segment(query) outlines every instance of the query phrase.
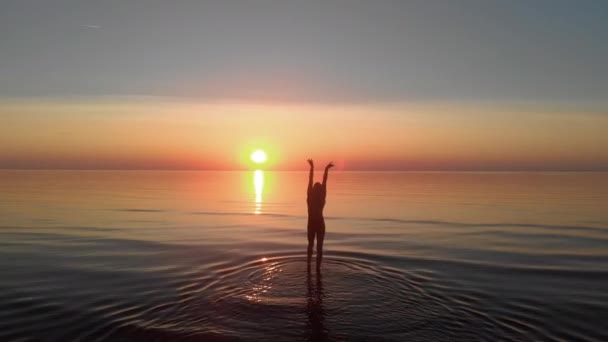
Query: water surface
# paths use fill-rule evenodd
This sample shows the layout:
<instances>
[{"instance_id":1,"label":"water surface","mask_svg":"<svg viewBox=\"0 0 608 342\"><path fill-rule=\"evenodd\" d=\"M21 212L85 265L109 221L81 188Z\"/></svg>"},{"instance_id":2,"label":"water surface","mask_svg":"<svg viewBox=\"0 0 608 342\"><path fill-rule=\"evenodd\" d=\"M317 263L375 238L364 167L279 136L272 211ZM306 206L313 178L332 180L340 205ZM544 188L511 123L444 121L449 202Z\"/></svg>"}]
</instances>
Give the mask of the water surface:
<instances>
[{"instance_id":1,"label":"water surface","mask_svg":"<svg viewBox=\"0 0 608 342\"><path fill-rule=\"evenodd\" d=\"M324 263L320 274L306 271L306 172L0 171L0 340L89 341L323 341L585 340L608 341L608 291L608 173L332 173L329 180L326 213L327 232Z\"/></svg>"}]
</instances>

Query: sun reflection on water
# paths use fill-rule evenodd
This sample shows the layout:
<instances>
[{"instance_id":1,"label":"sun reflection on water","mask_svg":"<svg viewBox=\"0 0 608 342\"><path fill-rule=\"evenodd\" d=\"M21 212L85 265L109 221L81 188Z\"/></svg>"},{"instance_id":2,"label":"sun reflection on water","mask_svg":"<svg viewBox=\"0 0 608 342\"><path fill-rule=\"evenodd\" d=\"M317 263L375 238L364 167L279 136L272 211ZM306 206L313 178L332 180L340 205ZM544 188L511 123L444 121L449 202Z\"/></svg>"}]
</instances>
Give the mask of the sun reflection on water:
<instances>
[{"instance_id":1,"label":"sun reflection on water","mask_svg":"<svg viewBox=\"0 0 608 342\"><path fill-rule=\"evenodd\" d=\"M270 293L273 287L273 283L277 280L277 277L283 270L280 264L275 261L273 262L264 257L260 259L263 263L262 267L259 271L253 278L254 279L251 285L249 292L244 297L251 302L259 302L271 300L271 296Z\"/></svg>"},{"instance_id":2,"label":"sun reflection on water","mask_svg":"<svg viewBox=\"0 0 608 342\"><path fill-rule=\"evenodd\" d=\"M264 174L262 170L256 170L254 173L254 177L255 199L255 207L254 214L258 215L262 213L261 209L262 205L262 197L264 182Z\"/></svg>"}]
</instances>

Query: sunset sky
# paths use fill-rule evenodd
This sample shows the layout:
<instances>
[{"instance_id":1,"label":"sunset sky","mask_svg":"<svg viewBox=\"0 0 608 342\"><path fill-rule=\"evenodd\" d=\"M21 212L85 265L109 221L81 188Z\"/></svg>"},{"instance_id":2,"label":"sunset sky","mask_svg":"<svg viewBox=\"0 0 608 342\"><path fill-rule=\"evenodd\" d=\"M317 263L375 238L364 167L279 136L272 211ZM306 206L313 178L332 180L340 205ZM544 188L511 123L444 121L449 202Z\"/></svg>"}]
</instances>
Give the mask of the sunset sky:
<instances>
[{"instance_id":1,"label":"sunset sky","mask_svg":"<svg viewBox=\"0 0 608 342\"><path fill-rule=\"evenodd\" d=\"M114 1L0 1L0 168L49 169L197 169L232 170L252 168L248 155L258 148L268 152L267 169L288 170L306 169L306 158L314 158L320 164L333 160L340 170L541 170L608 171L608 2L604 1L153 1L118 0Z\"/></svg>"}]
</instances>

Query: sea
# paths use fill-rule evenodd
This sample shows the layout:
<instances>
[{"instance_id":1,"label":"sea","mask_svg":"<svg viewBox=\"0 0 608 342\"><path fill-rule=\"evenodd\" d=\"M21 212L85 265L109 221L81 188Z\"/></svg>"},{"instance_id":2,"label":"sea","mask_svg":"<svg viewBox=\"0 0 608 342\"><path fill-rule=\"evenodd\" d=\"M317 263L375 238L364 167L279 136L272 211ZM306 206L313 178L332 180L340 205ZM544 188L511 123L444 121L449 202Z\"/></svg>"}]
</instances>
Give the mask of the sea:
<instances>
[{"instance_id":1,"label":"sea","mask_svg":"<svg viewBox=\"0 0 608 342\"><path fill-rule=\"evenodd\" d=\"M440 172L330 172L325 210L326 231L323 262L320 271L308 267L306 255L307 234L306 172L240 171L42 171L0 170L0 341L500 341L608 341L608 173Z\"/></svg>"}]
</instances>

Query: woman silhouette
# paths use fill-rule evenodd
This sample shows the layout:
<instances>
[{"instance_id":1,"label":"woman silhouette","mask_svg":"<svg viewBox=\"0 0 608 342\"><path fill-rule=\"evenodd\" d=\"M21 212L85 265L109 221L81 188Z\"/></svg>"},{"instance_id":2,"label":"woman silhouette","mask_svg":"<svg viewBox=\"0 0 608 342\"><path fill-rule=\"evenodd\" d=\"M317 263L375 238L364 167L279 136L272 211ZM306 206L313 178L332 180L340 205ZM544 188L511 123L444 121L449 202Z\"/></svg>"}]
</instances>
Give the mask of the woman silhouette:
<instances>
[{"instance_id":1,"label":"woman silhouette","mask_svg":"<svg viewBox=\"0 0 608 342\"><path fill-rule=\"evenodd\" d=\"M308 221L307 231L308 229L308 247L307 251L308 261L308 265L310 266L315 235L317 239L317 254L316 265L318 271L321 264L323 252L323 244L325 232L325 224L323 214L323 209L325 204L326 194L326 186L329 169L334 166L331 162L326 166L322 184L317 182L313 185L314 164L312 159L307 159L310 166L309 179L307 191Z\"/></svg>"}]
</instances>

